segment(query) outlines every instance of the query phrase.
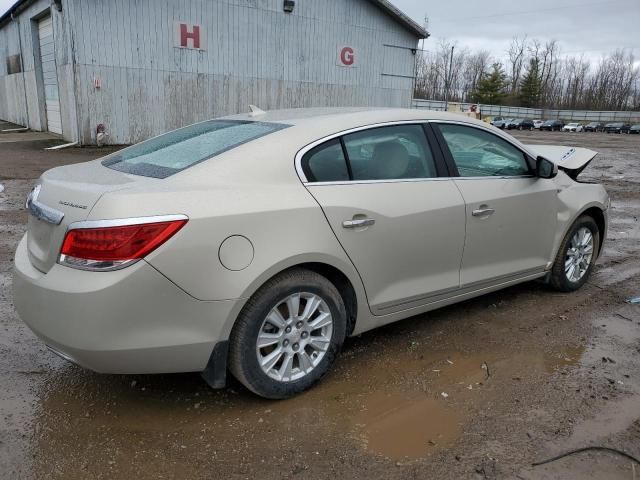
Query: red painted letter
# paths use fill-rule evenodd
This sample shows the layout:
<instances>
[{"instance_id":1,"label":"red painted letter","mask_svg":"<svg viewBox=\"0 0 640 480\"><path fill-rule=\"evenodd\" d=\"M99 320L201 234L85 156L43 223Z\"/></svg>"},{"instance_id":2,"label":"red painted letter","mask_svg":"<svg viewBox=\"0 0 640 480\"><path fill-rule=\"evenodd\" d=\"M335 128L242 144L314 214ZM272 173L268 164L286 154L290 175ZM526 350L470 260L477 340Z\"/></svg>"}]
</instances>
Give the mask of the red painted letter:
<instances>
[{"instance_id":1,"label":"red painted letter","mask_svg":"<svg viewBox=\"0 0 640 480\"><path fill-rule=\"evenodd\" d=\"M197 24L193 26L193 31L189 33L187 24L181 23L180 26L180 46L188 49L188 41L190 38L193 42L193 48L198 49L200 48L200 28Z\"/></svg>"},{"instance_id":2,"label":"red painted letter","mask_svg":"<svg viewBox=\"0 0 640 480\"><path fill-rule=\"evenodd\" d=\"M354 64L355 58L354 52L353 48L349 47L344 47L341 51L340 55L340 59L342 63L346 66L350 66Z\"/></svg>"}]
</instances>

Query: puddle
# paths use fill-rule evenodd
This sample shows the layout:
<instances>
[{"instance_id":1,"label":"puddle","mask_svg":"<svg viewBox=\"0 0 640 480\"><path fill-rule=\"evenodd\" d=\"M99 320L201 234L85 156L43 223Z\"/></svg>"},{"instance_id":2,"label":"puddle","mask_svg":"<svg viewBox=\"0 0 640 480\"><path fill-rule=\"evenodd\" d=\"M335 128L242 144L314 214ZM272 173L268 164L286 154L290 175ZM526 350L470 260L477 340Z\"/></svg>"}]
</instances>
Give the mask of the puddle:
<instances>
[{"instance_id":1,"label":"puddle","mask_svg":"<svg viewBox=\"0 0 640 480\"><path fill-rule=\"evenodd\" d=\"M462 415L446 405L444 401L432 399L425 395L415 396L377 392L367 399L365 406L353 419L353 424L366 449L371 452L395 459L418 458L427 456L436 449L452 445L460 434L463 422Z\"/></svg>"},{"instance_id":2,"label":"puddle","mask_svg":"<svg viewBox=\"0 0 640 480\"><path fill-rule=\"evenodd\" d=\"M438 450L452 446L457 440L467 420L475 409L484 404L489 396L495 395L494 383L518 381L530 376L547 375L568 367L578 365L583 357L585 345L565 347L548 352L535 351L518 353L504 352L489 352L479 355L465 355L459 354L439 355L440 360L433 362L423 361L423 374L429 378L423 384L425 392L399 393L379 391L359 397L359 409L353 416L351 423L356 438L368 452L399 460L424 458ZM443 391L447 396L440 398Z\"/></svg>"},{"instance_id":3,"label":"puddle","mask_svg":"<svg viewBox=\"0 0 640 480\"><path fill-rule=\"evenodd\" d=\"M544 363L546 372L551 373L565 367L578 365L580 363L586 348L583 344L578 346L572 346L566 347L560 351L547 354L544 357Z\"/></svg>"}]
</instances>

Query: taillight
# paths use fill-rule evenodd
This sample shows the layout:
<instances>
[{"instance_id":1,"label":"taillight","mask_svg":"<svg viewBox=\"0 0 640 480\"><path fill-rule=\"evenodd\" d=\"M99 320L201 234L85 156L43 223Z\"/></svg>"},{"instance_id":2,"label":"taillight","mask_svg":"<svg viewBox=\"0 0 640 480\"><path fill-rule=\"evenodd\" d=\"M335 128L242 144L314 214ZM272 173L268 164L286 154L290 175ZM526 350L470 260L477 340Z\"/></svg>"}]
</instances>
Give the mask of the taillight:
<instances>
[{"instance_id":1,"label":"taillight","mask_svg":"<svg viewBox=\"0 0 640 480\"><path fill-rule=\"evenodd\" d=\"M120 269L130 265L143 258L167 241L187 223L186 217L180 216L171 216L171 220L165 217L129 220L95 221L81 222L75 226L71 226L64 239L59 258L59 263L74 268L99 271L107 271Z\"/></svg>"}]
</instances>

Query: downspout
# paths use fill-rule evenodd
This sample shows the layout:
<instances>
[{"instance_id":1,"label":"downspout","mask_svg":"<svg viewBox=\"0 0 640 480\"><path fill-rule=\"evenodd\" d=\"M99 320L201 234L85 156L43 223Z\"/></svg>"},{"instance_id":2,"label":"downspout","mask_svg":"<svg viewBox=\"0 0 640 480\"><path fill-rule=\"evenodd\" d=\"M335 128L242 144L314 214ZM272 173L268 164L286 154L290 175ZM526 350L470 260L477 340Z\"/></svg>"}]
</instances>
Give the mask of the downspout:
<instances>
[{"instance_id":1,"label":"downspout","mask_svg":"<svg viewBox=\"0 0 640 480\"><path fill-rule=\"evenodd\" d=\"M23 49L21 34L20 23L14 15L14 12L11 13L11 18L14 23L16 23L18 34L20 54L20 64L23 81L23 89L25 106L26 118L27 119L25 127L29 128L30 124L29 111L26 88L26 82L24 62Z\"/></svg>"},{"instance_id":2,"label":"downspout","mask_svg":"<svg viewBox=\"0 0 640 480\"><path fill-rule=\"evenodd\" d=\"M73 98L76 121L76 137L77 143L82 145L80 134L80 123L78 97L78 90L77 67L76 59L75 36L75 30L68 15L65 15L66 23L70 33L71 53L71 57L73 76Z\"/></svg>"}]
</instances>

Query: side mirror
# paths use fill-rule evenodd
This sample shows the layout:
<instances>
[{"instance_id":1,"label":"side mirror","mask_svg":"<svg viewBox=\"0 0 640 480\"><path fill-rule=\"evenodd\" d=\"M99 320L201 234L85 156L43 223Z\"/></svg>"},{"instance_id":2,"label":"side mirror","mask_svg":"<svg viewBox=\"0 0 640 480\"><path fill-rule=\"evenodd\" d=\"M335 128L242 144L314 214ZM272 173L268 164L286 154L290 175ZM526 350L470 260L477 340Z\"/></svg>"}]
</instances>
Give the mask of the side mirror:
<instances>
[{"instance_id":1,"label":"side mirror","mask_svg":"<svg viewBox=\"0 0 640 480\"><path fill-rule=\"evenodd\" d=\"M558 166L554 163L547 159L543 157L539 156L536 161L536 173L537 177L541 178L550 179L555 177L558 173Z\"/></svg>"}]
</instances>

